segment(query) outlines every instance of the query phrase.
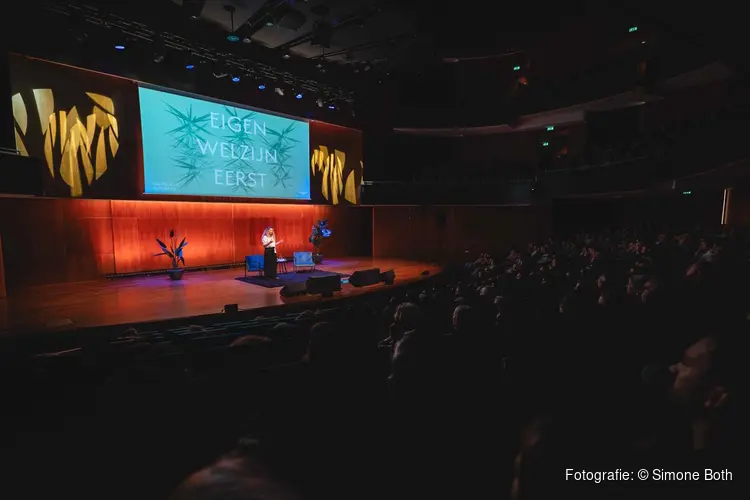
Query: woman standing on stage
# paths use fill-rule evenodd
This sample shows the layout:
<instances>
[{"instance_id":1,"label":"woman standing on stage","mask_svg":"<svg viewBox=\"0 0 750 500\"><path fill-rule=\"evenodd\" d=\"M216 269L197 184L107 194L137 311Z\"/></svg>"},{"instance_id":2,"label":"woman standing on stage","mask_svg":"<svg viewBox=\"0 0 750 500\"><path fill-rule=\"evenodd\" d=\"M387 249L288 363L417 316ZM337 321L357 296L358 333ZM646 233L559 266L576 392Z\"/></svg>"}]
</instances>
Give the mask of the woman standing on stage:
<instances>
[{"instance_id":1,"label":"woman standing on stage","mask_svg":"<svg viewBox=\"0 0 750 500\"><path fill-rule=\"evenodd\" d=\"M271 279L277 279L277 263L276 246L282 243L282 240L277 241L274 228L270 226L264 230L261 241L264 248L264 277Z\"/></svg>"}]
</instances>

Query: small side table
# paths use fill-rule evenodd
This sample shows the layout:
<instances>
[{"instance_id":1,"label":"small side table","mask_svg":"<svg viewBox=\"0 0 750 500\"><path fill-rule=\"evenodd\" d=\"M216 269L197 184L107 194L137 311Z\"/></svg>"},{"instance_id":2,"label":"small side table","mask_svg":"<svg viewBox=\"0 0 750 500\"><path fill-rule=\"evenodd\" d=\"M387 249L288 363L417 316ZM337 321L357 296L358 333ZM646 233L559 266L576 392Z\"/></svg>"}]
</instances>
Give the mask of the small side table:
<instances>
[{"instance_id":1,"label":"small side table","mask_svg":"<svg viewBox=\"0 0 750 500\"><path fill-rule=\"evenodd\" d=\"M288 259L282 257L277 259L278 273L281 274L287 274L288 270L287 265Z\"/></svg>"}]
</instances>

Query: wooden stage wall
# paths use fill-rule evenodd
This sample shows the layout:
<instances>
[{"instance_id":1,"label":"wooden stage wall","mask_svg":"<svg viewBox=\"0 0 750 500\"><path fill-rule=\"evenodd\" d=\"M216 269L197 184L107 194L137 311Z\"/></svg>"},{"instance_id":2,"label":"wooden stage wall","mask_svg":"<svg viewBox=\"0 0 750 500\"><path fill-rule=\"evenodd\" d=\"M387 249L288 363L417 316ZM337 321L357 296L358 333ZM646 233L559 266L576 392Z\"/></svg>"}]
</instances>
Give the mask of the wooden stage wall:
<instances>
[{"instance_id":1,"label":"wooden stage wall","mask_svg":"<svg viewBox=\"0 0 750 500\"><path fill-rule=\"evenodd\" d=\"M506 250L509 246L522 245L548 237L551 233L551 213L548 207L504 206L380 206L373 208L373 257L394 257L444 263L462 260L467 249L474 254L483 251L497 252Z\"/></svg>"},{"instance_id":2,"label":"wooden stage wall","mask_svg":"<svg viewBox=\"0 0 750 500\"><path fill-rule=\"evenodd\" d=\"M309 205L107 200L0 197L0 231L5 272L4 277L9 291L29 286L100 279L105 275L164 269L168 264L164 257L155 257L157 237L165 238L172 227L189 241L185 256L187 266L206 266L241 262L245 255L261 253L260 236L266 225L274 225L285 242L281 253L312 249L307 240L312 223L319 218L327 218L335 235L323 245L322 252L331 257L375 257L398 258L443 263L462 259L464 252L497 251L546 237L551 233L549 209L541 207L467 206L405 206L343 207Z\"/></svg>"},{"instance_id":3,"label":"wooden stage wall","mask_svg":"<svg viewBox=\"0 0 750 500\"><path fill-rule=\"evenodd\" d=\"M186 266L202 266L242 262L245 255L262 253L259 237L266 226L274 224L284 242L282 253L312 249L307 240L312 225L318 218L327 218L334 234L322 247L322 252L330 257L370 256L372 247L372 212L368 209L315 205L260 204L189 202L95 200L89 199L15 198L0 198L0 227L6 282L9 290L33 285L94 280L109 274L165 269L169 265L165 257L153 257L158 248L154 238L166 238L170 229L175 228L179 236L187 236L189 243L185 251Z\"/></svg>"}]
</instances>

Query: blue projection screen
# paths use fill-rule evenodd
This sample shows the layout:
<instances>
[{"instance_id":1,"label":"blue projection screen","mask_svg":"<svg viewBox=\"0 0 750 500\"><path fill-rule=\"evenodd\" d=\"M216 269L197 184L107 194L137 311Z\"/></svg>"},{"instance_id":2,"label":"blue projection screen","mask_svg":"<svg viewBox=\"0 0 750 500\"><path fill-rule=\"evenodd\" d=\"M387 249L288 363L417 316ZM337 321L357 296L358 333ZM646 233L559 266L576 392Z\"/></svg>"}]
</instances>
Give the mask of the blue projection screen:
<instances>
[{"instance_id":1,"label":"blue projection screen","mask_svg":"<svg viewBox=\"0 0 750 500\"><path fill-rule=\"evenodd\" d=\"M309 138L309 124L305 121L292 119L139 86L144 170L144 194L310 200Z\"/></svg>"}]
</instances>

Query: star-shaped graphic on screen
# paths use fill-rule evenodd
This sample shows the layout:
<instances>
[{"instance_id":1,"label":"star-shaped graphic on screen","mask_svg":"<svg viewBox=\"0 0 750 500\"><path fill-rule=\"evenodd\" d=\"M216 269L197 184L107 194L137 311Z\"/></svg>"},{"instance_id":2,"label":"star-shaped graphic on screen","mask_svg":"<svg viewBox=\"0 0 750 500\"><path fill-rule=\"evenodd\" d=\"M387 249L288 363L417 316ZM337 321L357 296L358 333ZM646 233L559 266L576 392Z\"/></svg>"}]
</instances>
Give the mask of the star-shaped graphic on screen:
<instances>
[{"instance_id":1,"label":"star-shaped graphic on screen","mask_svg":"<svg viewBox=\"0 0 750 500\"><path fill-rule=\"evenodd\" d=\"M292 178L288 170L287 170L282 167L273 172L273 173L276 178L276 182L274 184L274 188L280 184L285 188L287 187L285 182Z\"/></svg>"}]
</instances>

